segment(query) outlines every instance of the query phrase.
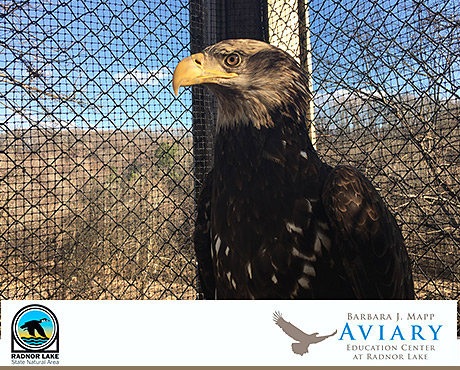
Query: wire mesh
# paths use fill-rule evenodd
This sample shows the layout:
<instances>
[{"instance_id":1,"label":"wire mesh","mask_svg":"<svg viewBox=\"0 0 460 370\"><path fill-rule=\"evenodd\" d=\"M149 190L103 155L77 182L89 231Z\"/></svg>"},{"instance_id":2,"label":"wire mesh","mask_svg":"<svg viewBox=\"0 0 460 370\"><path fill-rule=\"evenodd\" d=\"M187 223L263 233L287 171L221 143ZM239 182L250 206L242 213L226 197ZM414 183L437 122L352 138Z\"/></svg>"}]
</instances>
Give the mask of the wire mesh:
<instances>
[{"instance_id":1,"label":"wire mesh","mask_svg":"<svg viewBox=\"0 0 460 370\"><path fill-rule=\"evenodd\" d=\"M226 37L249 37L266 39L295 55L313 77L315 142L321 157L331 165L348 163L361 169L376 185L400 223L413 264L417 295L421 299L458 299L460 272L460 90L460 13L457 1L382 0L265 1L136 1L128 2L38 0L34 1L0 1L0 123L0 297L37 299L196 298L195 265L191 242L195 207L195 193L212 162L212 136L216 107L213 98L202 88L184 89L176 100L169 86L172 70L180 59Z\"/></svg>"},{"instance_id":2,"label":"wire mesh","mask_svg":"<svg viewBox=\"0 0 460 370\"><path fill-rule=\"evenodd\" d=\"M172 70L179 60L189 54L189 11L187 2L130 2L72 1L42 1L2 1L0 9L2 21L0 37L0 114L2 125L0 136L0 174L1 230L0 295L2 299L20 298L24 299L193 298L195 274L190 236L193 225L194 193L192 146L190 92L177 101L169 88Z\"/></svg>"},{"instance_id":3,"label":"wire mesh","mask_svg":"<svg viewBox=\"0 0 460 370\"><path fill-rule=\"evenodd\" d=\"M460 223L460 125L460 97L459 93L460 73L460 30L459 3L454 1L438 1L389 0L385 1L341 1L311 2L310 7L314 86L316 111L315 120L318 150L330 164L349 163L359 168L377 185L382 196L388 202L402 229L412 260L418 299L458 299L460 291Z\"/></svg>"},{"instance_id":4,"label":"wire mesh","mask_svg":"<svg viewBox=\"0 0 460 370\"><path fill-rule=\"evenodd\" d=\"M314 96L314 140L321 157L331 165L350 164L360 169L376 186L396 217L401 228L412 260L417 299L458 299L460 295L460 100L460 11L458 2L433 0L335 1L269 1L270 40L296 56L311 73ZM310 35L303 54L300 27L296 24L302 15L299 7L309 15L306 20Z\"/></svg>"},{"instance_id":5,"label":"wire mesh","mask_svg":"<svg viewBox=\"0 0 460 370\"><path fill-rule=\"evenodd\" d=\"M360 169L376 186L394 214L401 228L412 261L417 299L459 299L460 295L460 30L459 4L455 1L386 0L382 1L339 0L313 1L290 0L280 1L268 0L268 18L270 42L293 54L311 75L314 98L312 140L322 158L331 165L350 164Z\"/></svg>"}]
</instances>

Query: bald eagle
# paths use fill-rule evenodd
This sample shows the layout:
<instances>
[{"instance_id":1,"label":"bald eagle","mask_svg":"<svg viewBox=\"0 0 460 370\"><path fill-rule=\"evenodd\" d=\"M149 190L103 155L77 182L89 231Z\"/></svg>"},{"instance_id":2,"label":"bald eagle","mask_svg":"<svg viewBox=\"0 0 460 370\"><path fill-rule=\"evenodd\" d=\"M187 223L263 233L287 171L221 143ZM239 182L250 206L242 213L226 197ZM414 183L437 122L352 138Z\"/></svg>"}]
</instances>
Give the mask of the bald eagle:
<instances>
[{"instance_id":1,"label":"bald eagle","mask_svg":"<svg viewBox=\"0 0 460 370\"><path fill-rule=\"evenodd\" d=\"M214 93L218 101L214 166L204 182L198 201L194 241L202 290L206 299L414 299L414 291L410 261L397 223L372 185L357 169L347 166L331 167L320 160L309 138L306 113L311 98L306 75L294 58L280 49L260 41L239 39L219 42L181 61L176 67L173 78L173 86L176 96L181 86L204 84Z\"/></svg>"}]
</instances>

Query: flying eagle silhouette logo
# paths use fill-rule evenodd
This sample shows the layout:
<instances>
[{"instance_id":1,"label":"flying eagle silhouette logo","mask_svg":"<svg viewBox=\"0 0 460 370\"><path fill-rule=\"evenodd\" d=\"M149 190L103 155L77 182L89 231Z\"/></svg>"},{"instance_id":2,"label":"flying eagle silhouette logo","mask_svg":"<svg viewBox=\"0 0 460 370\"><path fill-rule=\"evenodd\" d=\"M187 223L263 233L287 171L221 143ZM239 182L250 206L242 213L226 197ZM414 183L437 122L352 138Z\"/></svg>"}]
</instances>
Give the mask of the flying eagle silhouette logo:
<instances>
[{"instance_id":1,"label":"flying eagle silhouette logo","mask_svg":"<svg viewBox=\"0 0 460 370\"><path fill-rule=\"evenodd\" d=\"M36 337L35 332L36 331L40 336L44 338L49 339L46 335L45 331L40 324L43 322L46 322L51 321L45 318L40 319L42 320L32 320L27 322L23 325L20 328L25 331L27 330L29 334L33 337Z\"/></svg>"},{"instance_id":2,"label":"flying eagle silhouette logo","mask_svg":"<svg viewBox=\"0 0 460 370\"><path fill-rule=\"evenodd\" d=\"M278 326L290 337L297 341L296 343L292 343L292 351L296 354L303 355L308 352L309 344L315 344L321 342L337 333L337 329L333 334L322 336L318 336L319 333L307 334L283 318L280 312L274 312L273 319Z\"/></svg>"}]
</instances>

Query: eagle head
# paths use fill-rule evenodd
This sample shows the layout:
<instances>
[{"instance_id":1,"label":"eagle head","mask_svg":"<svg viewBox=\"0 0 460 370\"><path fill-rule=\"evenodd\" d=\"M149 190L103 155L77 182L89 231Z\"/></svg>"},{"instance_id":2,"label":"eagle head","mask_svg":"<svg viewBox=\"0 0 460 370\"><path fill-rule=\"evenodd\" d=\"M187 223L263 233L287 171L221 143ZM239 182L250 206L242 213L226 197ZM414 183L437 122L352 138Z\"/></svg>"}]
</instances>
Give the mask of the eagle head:
<instances>
[{"instance_id":1,"label":"eagle head","mask_svg":"<svg viewBox=\"0 0 460 370\"><path fill-rule=\"evenodd\" d=\"M218 111L217 130L243 124L251 124L259 128L263 126L272 127L276 121L275 115L280 113L291 117L295 121L303 121L311 96L308 86L308 80L303 70L294 58L282 50L269 44L260 41L247 39L236 39L222 41L206 48L201 52L186 58L179 63L174 71L173 82L173 89L177 96L180 87L201 84L207 86L218 99Z\"/></svg>"}]
</instances>

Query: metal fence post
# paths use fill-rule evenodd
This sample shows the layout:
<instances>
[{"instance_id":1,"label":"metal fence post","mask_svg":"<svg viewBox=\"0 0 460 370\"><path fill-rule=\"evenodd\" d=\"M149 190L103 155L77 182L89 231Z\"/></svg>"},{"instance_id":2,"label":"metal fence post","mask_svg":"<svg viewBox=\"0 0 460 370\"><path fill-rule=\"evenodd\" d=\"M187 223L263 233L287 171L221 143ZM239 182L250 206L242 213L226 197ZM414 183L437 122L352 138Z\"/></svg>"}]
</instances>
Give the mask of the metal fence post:
<instances>
[{"instance_id":1,"label":"metal fence post","mask_svg":"<svg viewBox=\"0 0 460 370\"><path fill-rule=\"evenodd\" d=\"M239 38L249 38L268 41L267 3L263 0L227 0L223 1L201 0L191 0L190 9L191 53L197 53L206 47L224 39ZM202 185L207 174L213 167L213 146L215 135L215 123L217 115L217 102L213 95L205 87L195 85L192 89L193 141L195 188L195 196L197 200ZM199 278L197 273L197 290L199 299L201 293Z\"/></svg>"},{"instance_id":2,"label":"metal fence post","mask_svg":"<svg viewBox=\"0 0 460 370\"><path fill-rule=\"evenodd\" d=\"M263 0L228 0L224 1L198 0L191 0L190 7L191 52L195 53L212 44L225 39L238 38L249 38L268 41L267 2ZM207 89L200 86L192 87L192 101L195 171L195 176L197 183L197 193L205 177L212 167L213 159L214 128L217 111L217 104L214 97Z\"/></svg>"}]
</instances>

